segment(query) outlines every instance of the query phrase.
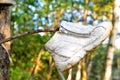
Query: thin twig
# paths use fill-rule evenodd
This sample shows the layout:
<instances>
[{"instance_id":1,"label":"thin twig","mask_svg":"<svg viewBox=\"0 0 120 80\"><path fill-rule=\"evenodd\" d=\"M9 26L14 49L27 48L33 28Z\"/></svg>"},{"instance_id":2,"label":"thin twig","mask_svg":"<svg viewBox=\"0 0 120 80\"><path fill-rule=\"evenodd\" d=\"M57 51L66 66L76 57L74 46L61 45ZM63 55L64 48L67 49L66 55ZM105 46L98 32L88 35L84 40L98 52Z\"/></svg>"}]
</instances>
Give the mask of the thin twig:
<instances>
[{"instance_id":1,"label":"thin twig","mask_svg":"<svg viewBox=\"0 0 120 80\"><path fill-rule=\"evenodd\" d=\"M36 68L38 65L40 61L40 59L43 53L43 48L42 48L39 53L36 61L33 67L30 75L30 79L28 80L33 80L33 77L36 70Z\"/></svg>"},{"instance_id":2,"label":"thin twig","mask_svg":"<svg viewBox=\"0 0 120 80\"><path fill-rule=\"evenodd\" d=\"M54 32L58 30L56 29L40 29L42 30L38 30L28 31L24 33L20 34L18 34L9 38L4 39L0 41L0 44L4 43L17 38L25 36L29 34L32 34L42 32Z\"/></svg>"},{"instance_id":3,"label":"thin twig","mask_svg":"<svg viewBox=\"0 0 120 80\"><path fill-rule=\"evenodd\" d=\"M54 63L52 59L52 56L50 56L49 61L49 70L47 78L47 80L50 80L51 78L52 73L53 71Z\"/></svg>"},{"instance_id":4,"label":"thin twig","mask_svg":"<svg viewBox=\"0 0 120 80\"><path fill-rule=\"evenodd\" d=\"M65 78L61 71L60 71L57 69L59 76L61 79L61 80L65 80Z\"/></svg>"},{"instance_id":5,"label":"thin twig","mask_svg":"<svg viewBox=\"0 0 120 80\"><path fill-rule=\"evenodd\" d=\"M12 63L12 59L8 50L5 46L6 45L2 44L1 45L6 51L10 62Z\"/></svg>"}]
</instances>

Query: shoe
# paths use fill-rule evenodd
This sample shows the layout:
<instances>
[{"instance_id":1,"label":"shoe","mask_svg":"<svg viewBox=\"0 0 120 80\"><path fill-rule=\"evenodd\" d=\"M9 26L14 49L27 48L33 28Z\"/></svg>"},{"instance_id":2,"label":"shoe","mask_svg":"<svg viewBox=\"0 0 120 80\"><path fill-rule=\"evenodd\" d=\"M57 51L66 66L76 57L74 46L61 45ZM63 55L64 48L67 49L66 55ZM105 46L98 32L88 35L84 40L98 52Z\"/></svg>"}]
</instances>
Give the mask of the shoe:
<instances>
[{"instance_id":1,"label":"shoe","mask_svg":"<svg viewBox=\"0 0 120 80\"><path fill-rule=\"evenodd\" d=\"M51 53L51 55L53 58L55 62L56 67L57 65L58 70L63 71L64 71L70 68L76 64L86 55L88 51L90 51L96 47L106 39L109 35L112 28L112 24L109 22L103 22L99 24L96 26L87 26L86 24L86 26L79 23L74 23L70 22L62 21L60 25L60 27L59 31L57 31L49 41L45 44L45 48Z\"/></svg>"}]
</instances>

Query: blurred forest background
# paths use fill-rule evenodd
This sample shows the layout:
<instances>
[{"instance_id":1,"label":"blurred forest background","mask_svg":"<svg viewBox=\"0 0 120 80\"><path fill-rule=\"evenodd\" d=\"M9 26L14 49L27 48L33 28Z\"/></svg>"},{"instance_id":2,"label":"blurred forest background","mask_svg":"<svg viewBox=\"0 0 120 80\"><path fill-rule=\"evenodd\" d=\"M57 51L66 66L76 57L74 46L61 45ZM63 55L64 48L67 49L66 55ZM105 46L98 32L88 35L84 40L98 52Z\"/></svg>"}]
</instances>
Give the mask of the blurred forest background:
<instances>
[{"instance_id":1,"label":"blurred forest background","mask_svg":"<svg viewBox=\"0 0 120 80\"><path fill-rule=\"evenodd\" d=\"M58 28L61 21L64 20L72 22L82 22L83 24L90 25L96 25L101 22L104 21L109 20L107 21L112 21L113 6L114 0L15 0L16 4L12 7L11 18L11 36L18 34L21 34L27 31L34 30L50 28ZM10 80L60 80L59 76L51 56L50 55L47 51L43 49L45 43L51 38L54 33L55 32L41 32L43 33L38 33L19 38L16 39L11 41L12 42L11 47L12 45L11 55L13 62L10 67ZM90 52L92 54L89 54L77 65L68 71L64 72L63 73L66 79L67 80L100 80L102 79L102 75L104 71L105 60L107 49L108 41L103 42L105 43L99 46L94 50ZM111 80L120 80L120 51L119 47L115 48L113 64ZM120 37L118 32L117 39Z\"/></svg>"}]
</instances>

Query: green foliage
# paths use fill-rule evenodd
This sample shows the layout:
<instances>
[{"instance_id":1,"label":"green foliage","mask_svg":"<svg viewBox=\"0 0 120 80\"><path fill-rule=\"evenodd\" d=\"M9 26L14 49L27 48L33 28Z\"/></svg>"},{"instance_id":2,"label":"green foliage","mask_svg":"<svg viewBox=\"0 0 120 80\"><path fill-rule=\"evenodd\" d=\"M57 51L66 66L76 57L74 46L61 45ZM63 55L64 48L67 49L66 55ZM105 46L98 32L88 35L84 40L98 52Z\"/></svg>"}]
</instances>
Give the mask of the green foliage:
<instances>
[{"instance_id":1,"label":"green foliage","mask_svg":"<svg viewBox=\"0 0 120 80\"><path fill-rule=\"evenodd\" d=\"M105 45L101 45L95 49L92 54L93 56L93 61L92 59L93 63L92 68L93 68L91 72L90 71L91 75L90 73L90 79L92 80L98 77L100 78L101 76L102 71L104 67L105 55L107 54L105 54L107 46Z\"/></svg>"},{"instance_id":2,"label":"green foliage","mask_svg":"<svg viewBox=\"0 0 120 80\"><path fill-rule=\"evenodd\" d=\"M29 78L29 73L26 71L18 67L16 68L11 68L10 71L11 72L10 75L10 80L17 80L15 79L20 80L25 80ZM23 77L23 75L24 75L24 76Z\"/></svg>"}]
</instances>

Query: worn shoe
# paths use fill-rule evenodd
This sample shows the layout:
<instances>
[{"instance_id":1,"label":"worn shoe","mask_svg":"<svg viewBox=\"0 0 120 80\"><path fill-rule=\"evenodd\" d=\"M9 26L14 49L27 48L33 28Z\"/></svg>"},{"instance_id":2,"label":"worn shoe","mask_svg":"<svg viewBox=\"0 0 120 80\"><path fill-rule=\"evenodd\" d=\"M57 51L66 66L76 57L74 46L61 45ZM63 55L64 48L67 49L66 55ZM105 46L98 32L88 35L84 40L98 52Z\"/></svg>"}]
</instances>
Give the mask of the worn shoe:
<instances>
[{"instance_id":1,"label":"worn shoe","mask_svg":"<svg viewBox=\"0 0 120 80\"><path fill-rule=\"evenodd\" d=\"M59 31L57 31L51 39L45 44L45 48L50 52L54 60L57 67L60 71L62 71L66 70L70 68L79 62L87 53L89 51L96 47L104 40L108 37L112 28L112 26L110 22L103 22L100 24L96 26L86 26L79 23L74 23L70 22L62 21L60 25L60 27Z\"/></svg>"}]
</instances>

